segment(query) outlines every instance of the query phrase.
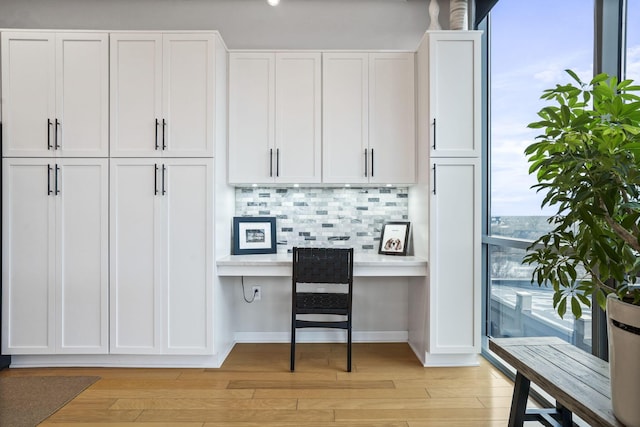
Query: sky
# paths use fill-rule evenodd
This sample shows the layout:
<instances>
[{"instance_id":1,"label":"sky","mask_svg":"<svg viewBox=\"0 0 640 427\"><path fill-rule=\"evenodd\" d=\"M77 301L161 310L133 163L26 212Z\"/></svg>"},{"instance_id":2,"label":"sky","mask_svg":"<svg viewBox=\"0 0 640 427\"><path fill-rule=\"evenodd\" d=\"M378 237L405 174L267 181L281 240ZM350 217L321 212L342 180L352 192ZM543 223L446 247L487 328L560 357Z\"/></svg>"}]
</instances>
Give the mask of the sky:
<instances>
[{"instance_id":1,"label":"sky","mask_svg":"<svg viewBox=\"0 0 640 427\"><path fill-rule=\"evenodd\" d=\"M556 83L567 83L572 80L563 70L572 69L585 81L590 80L593 72L593 0L537 0L533 2L524 2L520 0L500 0L492 10L491 21L491 153L492 159L491 182L491 204L492 216L516 216L549 215L553 210L541 211L540 206L543 196L530 189L536 179L528 174L528 164L524 155L525 148L533 142L540 131L527 129L527 124L538 120L537 112L546 104L539 99L544 90L554 87ZM630 24L627 36L627 78L632 78L640 83L640 27ZM640 0L628 0L628 22L640 22Z\"/></svg>"}]
</instances>

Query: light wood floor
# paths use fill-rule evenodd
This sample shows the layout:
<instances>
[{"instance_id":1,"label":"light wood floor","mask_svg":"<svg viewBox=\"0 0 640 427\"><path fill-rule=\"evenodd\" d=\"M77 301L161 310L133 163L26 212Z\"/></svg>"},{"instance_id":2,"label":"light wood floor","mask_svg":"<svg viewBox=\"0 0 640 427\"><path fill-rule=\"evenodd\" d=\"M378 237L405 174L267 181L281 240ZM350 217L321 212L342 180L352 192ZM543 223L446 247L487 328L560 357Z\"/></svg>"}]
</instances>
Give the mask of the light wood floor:
<instances>
[{"instance_id":1,"label":"light wood floor","mask_svg":"<svg viewBox=\"0 0 640 427\"><path fill-rule=\"evenodd\" d=\"M221 369L158 369L88 368L14 369L1 371L0 375L97 375L102 378L44 422L40 426L97 426L109 423L109 427L200 427L339 426L396 427L457 426L462 427L505 426L508 416L513 384L483 359L479 367L449 368L423 368L407 344L354 344L353 372L345 373L346 359L344 344L299 344L295 374L289 371L289 344L238 344L233 350Z\"/></svg>"}]
</instances>

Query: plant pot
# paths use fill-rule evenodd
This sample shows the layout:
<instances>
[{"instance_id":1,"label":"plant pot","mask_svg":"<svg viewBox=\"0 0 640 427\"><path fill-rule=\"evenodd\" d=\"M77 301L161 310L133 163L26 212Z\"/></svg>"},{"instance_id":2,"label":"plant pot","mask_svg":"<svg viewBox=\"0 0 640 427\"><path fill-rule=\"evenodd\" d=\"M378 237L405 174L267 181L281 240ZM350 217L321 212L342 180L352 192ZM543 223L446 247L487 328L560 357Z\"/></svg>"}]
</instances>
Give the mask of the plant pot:
<instances>
[{"instance_id":1,"label":"plant pot","mask_svg":"<svg viewBox=\"0 0 640 427\"><path fill-rule=\"evenodd\" d=\"M638 399L640 392L640 307L620 301L615 295L610 294L607 300L607 320L609 340L609 350L612 404L614 414L626 427L640 427L640 406Z\"/></svg>"}]
</instances>

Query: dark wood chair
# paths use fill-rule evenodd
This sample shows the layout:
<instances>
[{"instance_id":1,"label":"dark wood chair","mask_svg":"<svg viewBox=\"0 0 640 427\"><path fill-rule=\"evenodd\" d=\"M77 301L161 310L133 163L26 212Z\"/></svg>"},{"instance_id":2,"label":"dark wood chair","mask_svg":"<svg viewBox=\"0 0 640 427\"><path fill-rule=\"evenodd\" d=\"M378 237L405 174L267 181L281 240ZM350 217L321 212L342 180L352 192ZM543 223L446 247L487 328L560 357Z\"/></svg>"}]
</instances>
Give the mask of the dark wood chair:
<instances>
[{"instance_id":1,"label":"dark wood chair","mask_svg":"<svg viewBox=\"0 0 640 427\"><path fill-rule=\"evenodd\" d=\"M347 330L347 371L351 373L352 339L352 298L353 276L353 248L345 249L323 248L301 248L293 247L292 276L292 311L291 334L291 372L295 367L295 352L296 328L335 328ZM299 284L323 284L332 285L328 291L322 292L312 292L301 288ZM322 316L322 320L300 319L298 315L332 315Z\"/></svg>"}]
</instances>

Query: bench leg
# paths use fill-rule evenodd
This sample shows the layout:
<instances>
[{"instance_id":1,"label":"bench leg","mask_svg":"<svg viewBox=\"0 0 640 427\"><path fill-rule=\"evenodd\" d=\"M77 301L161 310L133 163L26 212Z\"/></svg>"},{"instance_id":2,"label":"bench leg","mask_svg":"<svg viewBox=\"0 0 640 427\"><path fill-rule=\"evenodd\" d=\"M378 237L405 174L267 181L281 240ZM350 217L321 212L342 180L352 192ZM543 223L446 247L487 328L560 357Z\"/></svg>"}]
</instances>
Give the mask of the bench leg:
<instances>
[{"instance_id":1,"label":"bench leg","mask_svg":"<svg viewBox=\"0 0 640 427\"><path fill-rule=\"evenodd\" d=\"M517 371L509 418L508 427L522 427L525 420L526 409L530 386L530 381Z\"/></svg>"},{"instance_id":2,"label":"bench leg","mask_svg":"<svg viewBox=\"0 0 640 427\"><path fill-rule=\"evenodd\" d=\"M556 406L560 425L564 427L572 427L573 425L572 416L572 412L567 409L563 405L556 401Z\"/></svg>"}]
</instances>

